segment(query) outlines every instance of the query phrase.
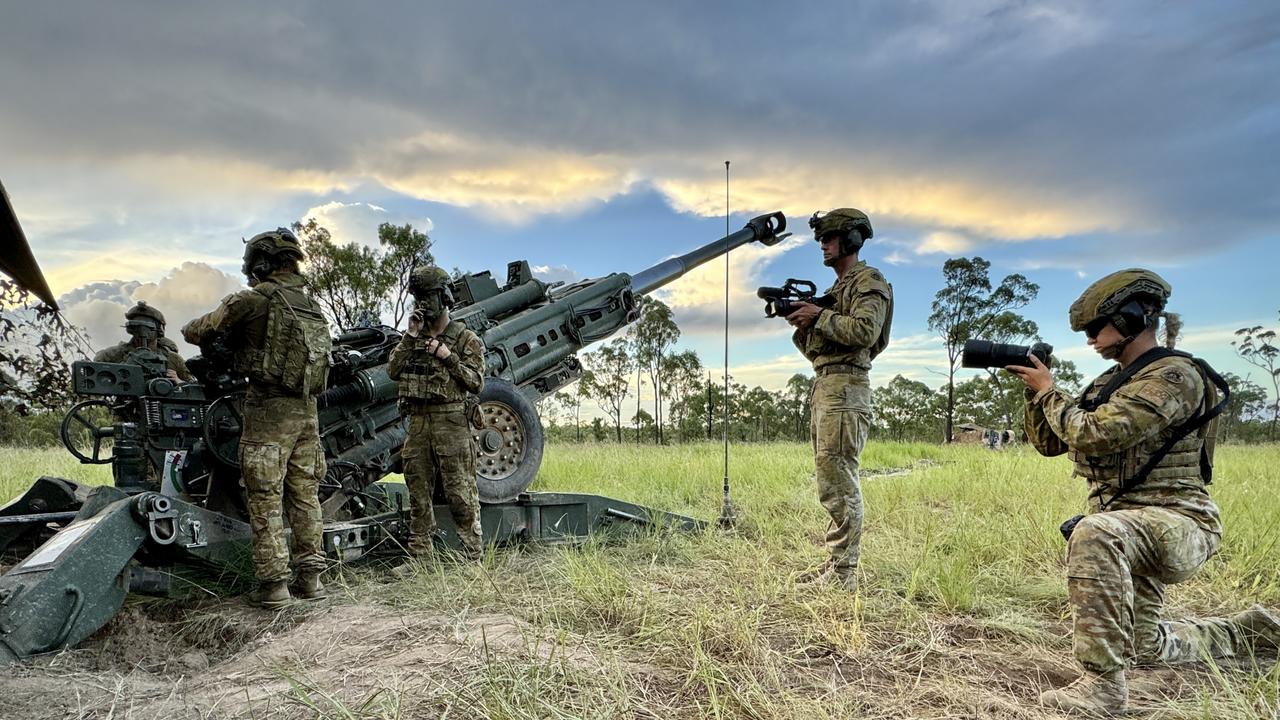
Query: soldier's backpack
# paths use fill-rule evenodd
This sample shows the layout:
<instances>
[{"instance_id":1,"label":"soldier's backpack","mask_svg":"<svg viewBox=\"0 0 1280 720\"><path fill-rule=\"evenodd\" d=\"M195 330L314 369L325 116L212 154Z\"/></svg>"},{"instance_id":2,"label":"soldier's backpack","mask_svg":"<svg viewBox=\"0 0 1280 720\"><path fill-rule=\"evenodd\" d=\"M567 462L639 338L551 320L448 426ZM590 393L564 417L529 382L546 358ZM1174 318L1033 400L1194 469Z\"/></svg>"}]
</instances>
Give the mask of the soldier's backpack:
<instances>
[{"instance_id":1,"label":"soldier's backpack","mask_svg":"<svg viewBox=\"0 0 1280 720\"><path fill-rule=\"evenodd\" d=\"M277 386L292 394L312 396L325 390L332 346L328 324L316 303L299 290L284 287L272 282L262 282L254 288L268 299L267 326L259 361L249 368L250 379L256 382Z\"/></svg>"}]
</instances>

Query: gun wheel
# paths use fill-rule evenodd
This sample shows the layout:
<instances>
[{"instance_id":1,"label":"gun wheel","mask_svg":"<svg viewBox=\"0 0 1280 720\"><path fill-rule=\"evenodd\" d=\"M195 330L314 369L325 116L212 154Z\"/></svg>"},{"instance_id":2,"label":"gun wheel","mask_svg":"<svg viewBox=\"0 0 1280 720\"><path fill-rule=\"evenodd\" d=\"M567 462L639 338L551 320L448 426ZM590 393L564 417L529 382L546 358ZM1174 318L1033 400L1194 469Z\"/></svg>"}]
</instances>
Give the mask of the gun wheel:
<instances>
[{"instance_id":1,"label":"gun wheel","mask_svg":"<svg viewBox=\"0 0 1280 720\"><path fill-rule=\"evenodd\" d=\"M543 431L531 402L510 382L497 378L487 378L480 394L479 423L481 427L472 434L476 443L477 463L477 482L480 500L486 503L506 502L513 499L527 488L536 475L541 460L543 448Z\"/></svg>"}]
</instances>

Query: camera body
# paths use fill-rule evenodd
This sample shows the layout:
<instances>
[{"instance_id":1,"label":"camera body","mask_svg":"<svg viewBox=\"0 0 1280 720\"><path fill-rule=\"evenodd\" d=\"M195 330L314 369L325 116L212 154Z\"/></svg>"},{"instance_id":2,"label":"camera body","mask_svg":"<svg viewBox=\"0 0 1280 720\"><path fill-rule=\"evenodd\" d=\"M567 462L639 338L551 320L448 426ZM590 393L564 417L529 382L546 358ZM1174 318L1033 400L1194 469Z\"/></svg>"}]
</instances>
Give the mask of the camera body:
<instances>
[{"instance_id":1,"label":"camera body","mask_svg":"<svg viewBox=\"0 0 1280 720\"><path fill-rule=\"evenodd\" d=\"M965 343L961 358L962 367L976 369L1000 368L1012 366L1034 367L1030 358L1034 356L1047 366L1051 364L1052 345L1040 342L1027 346L999 343L983 340L970 340Z\"/></svg>"},{"instance_id":2,"label":"camera body","mask_svg":"<svg viewBox=\"0 0 1280 720\"><path fill-rule=\"evenodd\" d=\"M766 317L786 317L797 309L796 303L801 302L813 304L825 308L833 307L836 299L831 295L816 296L816 284L809 280L787 279L782 287L761 286L757 290L757 296L766 302L765 313Z\"/></svg>"}]
</instances>

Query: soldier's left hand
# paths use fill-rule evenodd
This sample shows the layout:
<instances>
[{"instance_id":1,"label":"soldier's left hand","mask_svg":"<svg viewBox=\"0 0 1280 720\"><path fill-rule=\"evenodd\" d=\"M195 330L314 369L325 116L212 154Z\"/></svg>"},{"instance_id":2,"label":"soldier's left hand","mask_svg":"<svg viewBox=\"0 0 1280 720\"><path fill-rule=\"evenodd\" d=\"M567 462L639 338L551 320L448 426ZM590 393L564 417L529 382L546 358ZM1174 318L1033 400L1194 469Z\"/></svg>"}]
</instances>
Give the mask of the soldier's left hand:
<instances>
[{"instance_id":1,"label":"soldier's left hand","mask_svg":"<svg viewBox=\"0 0 1280 720\"><path fill-rule=\"evenodd\" d=\"M181 379L175 370L171 369L167 369L165 374L167 379L171 380L175 382L181 382Z\"/></svg>"},{"instance_id":2,"label":"soldier's left hand","mask_svg":"<svg viewBox=\"0 0 1280 720\"><path fill-rule=\"evenodd\" d=\"M787 319L788 323L795 327L802 329L809 329L814 323L821 312L822 308L810 303L798 301L794 303L796 308L791 314L787 315Z\"/></svg>"},{"instance_id":3,"label":"soldier's left hand","mask_svg":"<svg viewBox=\"0 0 1280 720\"><path fill-rule=\"evenodd\" d=\"M441 341L437 338L433 338L428 341L427 348L428 352L432 354L439 359L444 360L448 358L451 354L449 348Z\"/></svg>"},{"instance_id":4,"label":"soldier's left hand","mask_svg":"<svg viewBox=\"0 0 1280 720\"><path fill-rule=\"evenodd\" d=\"M1050 369L1032 354L1029 358L1034 367L1012 366L1006 366L1004 369L1019 376L1024 382L1028 388L1037 393L1053 386L1054 382Z\"/></svg>"}]
</instances>

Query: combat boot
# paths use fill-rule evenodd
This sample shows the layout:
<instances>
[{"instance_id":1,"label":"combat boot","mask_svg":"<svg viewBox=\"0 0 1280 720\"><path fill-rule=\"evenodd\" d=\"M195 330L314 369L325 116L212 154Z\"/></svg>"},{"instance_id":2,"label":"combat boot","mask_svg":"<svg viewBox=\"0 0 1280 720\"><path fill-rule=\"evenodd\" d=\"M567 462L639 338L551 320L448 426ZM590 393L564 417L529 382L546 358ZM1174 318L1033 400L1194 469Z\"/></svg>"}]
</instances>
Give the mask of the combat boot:
<instances>
[{"instance_id":1,"label":"combat boot","mask_svg":"<svg viewBox=\"0 0 1280 720\"><path fill-rule=\"evenodd\" d=\"M296 595L299 599L309 601L318 601L327 598L327 591L320 578L321 573L317 572L300 572L298 578L295 588Z\"/></svg>"},{"instance_id":2,"label":"combat boot","mask_svg":"<svg viewBox=\"0 0 1280 720\"><path fill-rule=\"evenodd\" d=\"M1128 707L1128 698L1127 685L1124 670L1117 670L1106 673L1099 674L1086 671L1085 675L1065 688L1046 691L1040 695L1039 702L1044 707L1099 717L1111 717L1126 714Z\"/></svg>"},{"instance_id":3,"label":"combat boot","mask_svg":"<svg viewBox=\"0 0 1280 720\"><path fill-rule=\"evenodd\" d=\"M1245 611L1235 615L1230 620L1240 628L1242 637L1256 649L1275 649L1280 648L1280 620L1274 615L1261 605L1255 604Z\"/></svg>"},{"instance_id":4,"label":"combat boot","mask_svg":"<svg viewBox=\"0 0 1280 720\"><path fill-rule=\"evenodd\" d=\"M279 609L291 603L292 597L285 580L261 582L255 592L251 594L250 599L251 604L268 609Z\"/></svg>"}]
</instances>

